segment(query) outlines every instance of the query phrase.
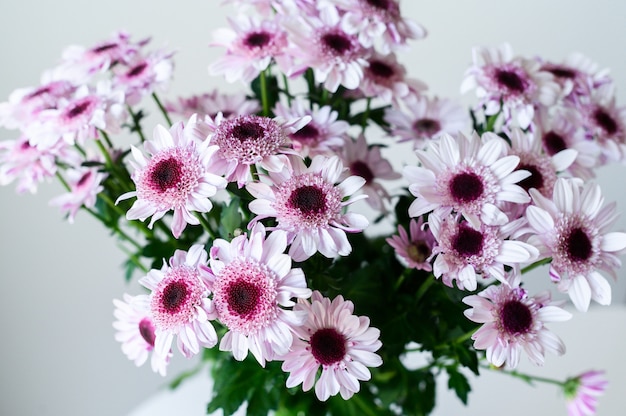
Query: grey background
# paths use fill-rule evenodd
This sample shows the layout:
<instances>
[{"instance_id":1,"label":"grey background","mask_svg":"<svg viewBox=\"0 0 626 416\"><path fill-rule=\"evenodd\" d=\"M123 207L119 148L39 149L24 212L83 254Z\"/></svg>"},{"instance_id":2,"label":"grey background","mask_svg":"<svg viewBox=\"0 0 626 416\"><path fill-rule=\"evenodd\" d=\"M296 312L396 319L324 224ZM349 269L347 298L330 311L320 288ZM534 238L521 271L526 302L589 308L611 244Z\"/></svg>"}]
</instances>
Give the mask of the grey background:
<instances>
[{"instance_id":1,"label":"grey background","mask_svg":"<svg viewBox=\"0 0 626 416\"><path fill-rule=\"evenodd\" d=\"M125 284L120 265L125 258L101 225L82 212L74 225L67 224L57 209L46 205L61 189L56 184L42 185L37 195L15 196L13 185L0 188L0 247L1 281L0 323L3 339L0 348L0 415L124 415L163 386L180 370L195 364L177 355L165 380L146 367L137 368L124 357L113 337L111 300L125 293L138 293L137 283ZM403 1L403 12L429 29L429 38L412 43L411 52L400 55L411 75L427 82L433 94L457 98L461 77L471 59L471 47L479 45L495 46L508 40L517 54L560 60L572 51L580 51L604 67L610 67L618 88L617 101L626 106L626 2L571 0L508 2L492 0ZM218 86L232 91L241 88L208 76L206 66L222 53L207 46L213 29L226 25L227 8L219 7L219 1L123 1L89 2L76 0L38 1L31 0L13 1L2 0L0 12L0 101L6 100L13 89L38 84L41 72L56 63L64 47L70 44L91 45L118 29L126 29L137 39L152 35L152 47L164 45L177 49L175 77L168 97L208 91ZM583 370L600 359L610 364L602 348L625 344L624 321L608 321L621 312L626 295L626 275L621 270L619 282L613 286L614 305L601 309L594 307L588 314L598 313L605 326L589 325L601 333L573 335L567 340L569 348L587 359L571 371ZM489 393L503 381L496 378L492 384L479 384L470 400L489 405L481 414L499 414L503 411L528 410L536 397L517 380L505 386L511 397ZM617 200L622 212L626 206L623 182L625 166L613 166L600 169L598 180L608 201ZM617 414L624 386L622 376L608 394L599 414ZM532 284L541 287L547 279L547 270L541 270ZM14 139L14 132L0 129L0 139ZM459 97L464 104L473 102L473 96ZM436 414L449 414L445 402ZM621 218L618 229L625 230L626 219ZM558 402L558 395L551 390L549 396Z\"/></svg>"}]
</instances>

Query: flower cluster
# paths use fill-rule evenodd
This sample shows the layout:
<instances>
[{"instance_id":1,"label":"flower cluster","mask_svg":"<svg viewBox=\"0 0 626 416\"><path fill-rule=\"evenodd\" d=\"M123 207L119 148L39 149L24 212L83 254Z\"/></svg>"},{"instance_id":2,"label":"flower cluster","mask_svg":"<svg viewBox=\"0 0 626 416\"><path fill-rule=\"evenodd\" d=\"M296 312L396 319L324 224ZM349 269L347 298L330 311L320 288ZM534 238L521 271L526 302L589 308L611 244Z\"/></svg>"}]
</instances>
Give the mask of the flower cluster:
<instances>
[{"instance_id":1,"label":"flower cluster","mask_svg":"<svg viewBox=\"0 0 626 416\"><path fill-rule=\"evenodd\" d=\"M548 279L582 312L594 301L608 306L612 288L603 273L615 277L626 242L626 233L611 230L617 217L615 204L605 204L600 187L592 182L595 167L626 159L626 108L616 105L612 80L585 57L574 55L559 63L514 56L510 46L477 49L460 89L477 93L478 104L468 113L451 99L429 95L425 83L410 77L395 53L426 34L425 28L401 15L398 0L235 0L223 2L249 6L214 33L213 46L225 49L222 57L208 67L210 73L250 87L246 93L224 94L217 90L161 102L158 97L172 76L172 52L146 50L149 40L133 41L123 31L90 48L69 47L58 66L45 72L40 86L16 90L0 107L0 125L20 132L17 140L0 142L0 184L17 183L17 190L35 192L40 182L56 175L68 191L53 200L72 222L82 208L103 222L128 248L127 278L138 274L146 293L114 300L116 337L128 358L163 375L176 353L210 362L217 383L209 408L231 414L246 400L265 411L306 408L319 400L336 414L355 413L364 407L377 414L428 413L433 409L434 374L446 370L459 399L466 401L469 386L461 370L479 371L480 359L496 367L516 368L523 353L536 365L544 364L546 353L563 355L566 346L546 325L573 317L549 292L530 295L524 285L524 272L549 263ZM562 383L571 398L570 414L589 414L604 386L593 373ZM167 122L144 136L142 103L151 96ZM433 360L422 369L411 369L399 359L413 345L432 354ZM111 138L124 132L137 139L129 145L118 144ZM414 161L401 167L397 156L407 148ZM371 224L392 226L382 236L368 230ZM277 378L286 386L285 394L276 392ZM271 402L261 397L276 393Z\"/></svg>"}]
</instances>

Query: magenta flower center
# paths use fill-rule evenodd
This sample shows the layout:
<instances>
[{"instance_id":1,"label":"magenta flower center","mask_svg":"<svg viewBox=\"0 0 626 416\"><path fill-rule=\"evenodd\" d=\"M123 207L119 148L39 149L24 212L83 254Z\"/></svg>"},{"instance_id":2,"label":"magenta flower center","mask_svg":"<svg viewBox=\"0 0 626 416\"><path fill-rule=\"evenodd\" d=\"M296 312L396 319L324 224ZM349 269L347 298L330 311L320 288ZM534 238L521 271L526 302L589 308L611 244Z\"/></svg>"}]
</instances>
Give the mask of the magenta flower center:
<instances>
[{"instance_id":1,"label":"magenta flower center","mask_svg":"<svg viewBox=\"0 0 626 416\"><path fill-rule=\"evenodd\" d=\"M366 0L367 3L372 6L376 8L384 10L388 10L390 7L390 1L388 0Z\"/></svg>"},{"instance_id":2,"label":"magenta flower center","mask_svg":"<svg viewBox=\"0 0 626 416\"><path fill-rule=\"evenodd\" d=\"M476 174L472 172L463 172L454 176L450 182L449 186L449 190L453 199L458 202L462 203L466 203L474 201L481 197L483 195L484 187L480 177Z\"/></svg>"},{"instance_id":3,"label":"magenta flower center","mask_svg":"<svg viewBox=\"0 0 626 416\"><path fill-rule=\"evenodd\" d=\"M526 333L532 328L533 318L531 311L527 305L517 300L509 300L503 304L500 310L500 321L504 330L508 333L512 335L522 334Z\"/></svg>"},{"instance_id":4,"label":"magenta flower center","mask_svg":"<svg viewBox=\"0 0 626 416\"><path fill-rule=\"evenodd\" d=\"M424 242L415 242L408 246L407 253L410 259L418 263L422 263L426 261L426 260L431 254L431 250L429 246Z\"/></svg>"},{"instance_id":5,"label":"magenta flower center","mask_svg":"<svg viewBox=\"0 0 626 416\"><path fill-rule=\"evenodd\" d=\"M154 347L155 341L155 330L154 326L152 322L149 318L143 318L138 325L138 329L141 336L148 344Z\"/></svg>"},{"instance_id":6,"label":"magenta flower center","mask_svg":"<svg viewBox=\"0 0 626 416\"><path fill-rule=\"evenodd\" d=\"M105 44L94 48L93 47L92 52L97 54L105 52L118 47L118 44L114 43L108 43L110 44Z\"/></svg>"},{"instance_id":7,"label":"magenta flower center","mask_svg":"<svg viewBox=\"0 0 626 416\"><path fill-rule=\"evenodd\" d=\"M270 34L266 32L255 32L251 33L245 38L244 43L246 46L251 47L260 48L266 45L270 42L271 38Z\"/></svg>"},{"instance_id":8,"label":"magenta flower center","mask_svg":"<svg viewBox=\"0 0 626 416\"><path fill-rule=\"evenodd\" d=\"M350 169L353 175L359 176L366 180L367 185L372 182L375 176L372 171L366 163L362 161L355 161L350 165Z\"/></svg>"},{"instance_id":9,"label":"magenta flower center","mask_svg":"<svg viewBox=\"0 0 626 416\"><path fill-rule=\"evenodd\" d=\"M227 300L230 311L241 316L246 316L255 312L261 294L261 290L254 284L241 280L238 281L234 282L227 288Z\"/></svg>"},{"instance_id":10,"label":"magenta flower center","mask_svg":"<svg viewBox=\"0 0 626 416\"><path fill-rule=\"evenodd\" d=\"M177 185L181 179L182 169L180 162L172 157L158 162L154 167L150 174L151 181L162 192Z\"/></svg>"},{"instance_id":11,"label":"magenta flower center","mask_svg":"<svg viewBox=\"0 0 626 416\"><path fill-rule=\"evenodd\" d=\"M189 324L196 314L196 307L202 304L202 299L205 295L205 288L201 281L197 270L187 265L180 265L170 269L159 283L152 295L151 306L153 321L156 327L165 330L179 330L181 326Z\"/></svg>"},{"instance_id":12,"label":"magenta flower center","mask_svg":"<svg viewBox=\"0 0 626 416\"><path fill-rule=\"evenodd\" d=\"M135 77L141 75L147 67L148 66L146 62L143 62L129 69L127 73L125 74L129 77Z\"/></svg>"},{"instance_id":13,"label":"magenta flower center","mask_svg":"<svg viewBox=\"0 0 626 416\"><path fill-rule=\"evenodd\" d=\"M378 61L370 61L368 69L370 73L371 73L376 77L387 79L392 77L395 73L394 68L386 63L382 61Z\"/></svg>"},{"instance_id":14,"label":"magenta flower center","mask_svg":"<svg viewBox=\"0 0 626 416\"><path fill-rule=\"evenodd\" d=\"M574 261L586 261L591 257L593 250L592 243L586 232L581 227L576 227L571 230L565 241L566 251L570 259Z\"/></svg>"},{"instance_id":15,"label":"magenta flower center","mask_svg":"<svg viewBox=\"0 0 626 416\"><path fill-rule=\"evenodd\" d=\"M319 131L313 124L309 123L299 130L291 134L292 138L299 141L313 141L319 137Z\"/></svg>"},{"instance_id":16,"label":"magenta flower center","mask_svg":"<svg viewBox=\"0 0 626 416\"><path fill-rule=\"evenodd\" d=\"M506 88L511 91L517 93L523 93L526 88L525 81L514 71L501 69L497 70L495 76L498 83Z\"/></svg>"},{"instance_id":17,"label":"magenta flower center","mask_svg":"<svg viewBox=\"0 0 626 416\"><path fill-rule=\"evenodd\" d=\"M428 118L417 119L413 124L413 130L419 135L431 136L438 132L441 128L440 123L436 120Z\"/></svg>"},{"instance_id":18,"label":"magenta flower center","mask_svg":"<svg viewBox=\"0 0 626 416\"><path fill-rule=\"evenodd\" d=\"M543 176L540 171L535 165L525 164L520 163L517 168L519 170L525 170L530 172L530 176L518 182L518 185L527 191L533 188L540 190L544 184L544 180Z\"/></svg>"},{"instance_id":19,"label":"magenta flower center","mask_svg":"<svg viewBox=\"0 0 626 416\"><path fill-rule=\"evenodd\" d=\"M544 147L549 155L552 156L567 148L566 143L562 136L557 133L553 131L548 131L543 137L543 141Z\"/></svg>"},{"instance_id":20,"label":"magenta flower center","mask_svg":"<svg viewBox=\"0 0 626 416\"><path fill-rule=\"evenodd\" d=\"M323 328L316 331L310 338L310 342L311 352L314 358L322 365L331 365L340 361L345 357L347 349L345 337L334 328Z\"/></svg>"},{"instance_id":21,"label":"magenta flower center","mask_svg":"<svg viewBox=\"0 0 626 416\"><path fill-rule=\"evenodd\" d=\"M612 135L618 132L618 126L616 122L611 115L606 112L603 108L598 108L593 112L593 117L598 126L602 128L608 135Z\"/></svg>"},{"instance_id":22,"label":"magenta flower center","mask_svg":"<svg viewBox=\"0 0 626 416\"><path fill-rule=\"evenodd\" d=\"M325 209L326 203L326 196L322 189L312 185L305 185L294 190L289 198L289 203L292 208L297 208L303 213L307 214L314 213L320 213Z\"/></svg>"},{"instance_id":23,"label":"magenta flower center","mask_svg":"<svg viewBox=\"0 0 626 416\"><path fill-rule=\"evenodd\" d=\"M576 72L573 70L569 68L560 66L557 66L547 69L548 72L552 73L555 77L565 79L574 79L576 76Z\"/></svg>"},{"instance_id":24,"label":"magenta flower center","mask_svg":"<svg viewBox=\"0 0 626 416\"><path fill-rule=\"evenodd\" d=\"M163 291L161 298L162 305L168 312L172 313L176 313L186 301L188 293L187 286L184 282L180 281L173 281L166 286Z\"/></svg>"},{"instance_id":25,"label":"magenta flower center","mask_svg":"<svg viewBox=\"0 0 626 416\"><path fill-rule=\"evenodd\" d=\"M351 39L344 35L340 33L335 33L331 32L323 35L321 39L323 44L326 48L326 49L331 51L333 55L340 56L344 55L352 49L352 43Z\"/></svg>"},{"instance_id":26,"label":"magenta flower center","mask_svg":"<svg viewBox=\"0 0 626 416\"><path fill-rule=\"evenodd\" d=\"M249 140L253 140L261 138L265 134L265 129L257 123L251 122L243 122L234 126L231 132L233 136L237 139L241 141Z\"/></svg>"},{"instance_id":27,"label":"magenta flower center","mask_svg":"<svg viewBox=\"0 0 626 416\"><path fill-rule=\"evenodd\" d=\"M459 255L468 256L480 255L483 249L483 245L484 237L482 233L462 224L453 238L452 246Z\"/></svg>"},{"instance_id":28,"label":"magenta flower center","mask_svg":"<svg viewBox=\"0 0 626 416\"><path fill-rule=\"evenodd\" d=\"M92 105L91 101L88 101L84 100L80 102L73 105L67 110L65 114L66 114L67 118L71 119L77 117L86 112L86 110Z\"/></svg>"}]
</instances>

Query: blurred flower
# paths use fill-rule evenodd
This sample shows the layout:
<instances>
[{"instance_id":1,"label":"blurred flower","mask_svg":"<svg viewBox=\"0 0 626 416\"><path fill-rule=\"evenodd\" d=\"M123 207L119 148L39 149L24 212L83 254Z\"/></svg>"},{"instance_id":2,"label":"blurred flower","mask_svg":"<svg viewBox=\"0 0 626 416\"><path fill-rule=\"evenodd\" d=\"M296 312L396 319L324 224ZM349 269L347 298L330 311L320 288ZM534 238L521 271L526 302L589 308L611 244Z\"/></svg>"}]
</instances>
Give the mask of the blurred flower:
<instances>
[{"instance_id":1,"label":"blurred flower","mask_svg":"<svg viewBox=\"0 0 626 416\"><path fill-rule=\"evenodd\" d=\"M598 397L605 393L608 383L604 371L591 370L569 379L565 382L564 387L567 405L568 416L591 416L595 415L598 402Z\"/></svg>"}]
</instances>

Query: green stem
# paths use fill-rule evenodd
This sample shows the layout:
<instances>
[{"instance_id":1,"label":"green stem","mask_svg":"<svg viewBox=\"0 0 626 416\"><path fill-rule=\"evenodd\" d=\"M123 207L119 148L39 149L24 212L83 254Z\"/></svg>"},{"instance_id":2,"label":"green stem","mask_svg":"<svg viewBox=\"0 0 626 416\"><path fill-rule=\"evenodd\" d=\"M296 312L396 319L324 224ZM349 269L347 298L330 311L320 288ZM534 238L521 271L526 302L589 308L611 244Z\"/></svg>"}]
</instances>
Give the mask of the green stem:
<instances>
[{"instance_id":1,"label":"green stem","mask_svg":"<svg viewBox=\"0 0 626 416\"><path fill-rule=\"evenodd\" d=\"M260 74L260 87L261 91L262 111L262 116L268 117L270 113L267 88L266 70L262 70Z\"/></svg>"},{"instance_id":2,"label":"green stem","mask_svg":"<svg viewBox=\"0 0 626 416\"><path fill-rule=\"evenodd\" d=\"M423 282L418 291L416 295L416 302L419 302L421 299L425 294L430 287L434 284L436 280L434 277L434 275L430 274Z\"/></svg>"},{"instance_id":3,"label":"green stem","mask_svg":"<svg viewBox=\"0 0 626 416\"><path fill-rule=\"evenodd\" d=\"M112 149L114 148L113 144L108 135L105 131L101 130L99 130L100 134L102 135L106 142L109 148Z\"/></svg>"},{"instance_id":4,"label":"green stem","mask_svg":"<svg viewBox=\"0 0 626 416\"><path fill-rule=\"evenodd\" d=\"M208 233L211 238L211 239L215 239L215 234L210 224L203 214L197 211L196 215L205 231Z\"/></svg>"},{"instance_id":5,"label":"green stem","mask_svg":"<svg viewBox=\"0 0 626 416\"><path fill-rule=\"evenodd\" d=\"M366 103L366 108L364 112L363 111L363 115L361 123L362 133L365 131L369 117L371 108L371 98L368 97Z\"/></svg>"},{"instance_id":6,"label":"green stem","mask_svg":"<svg viewBox=\"0 0 626 416\"><path fill-rule=\"evenodd\" d=\"M565 382L559 380L522 373L515 370L508 370L484 364L480 367L486 369L506 374L522 380L530 384L534 381L546 383L556 385L560 387L565 387Z\"/></svg>"},{"instance_id":7,"label":"green stem","mask_svg":"<svg viewBox=\"0 0 626 416\"><path fill-rule=\"evenodd\" d=\"M71 188L67 182L62 176L60 172L57 170L55 174L57 178L63 186L67 191L71 191Z\"/></svg>"},{"instance_id":8,"label":"green stem","mask_svg":"<svg viewBox=\"0 0 626 416\"><path fill-rule=\"evenodd\" d=\"M289 84L287 76L283 73L282 76L283 81L284 85L284 90L287 100L289 106L291 106L292 101L292 97L290 93L289 86Z\"/></svg>"},{"instance_id":9,"label":"green stem","mask_svg":"<svg viewBox=\"0 0 626 416\"><path fill-rule=\"evenodd\" d=\"M152 96L153 98L158 107L170 127L172 124L172 122L167 111L156 94L153 91Z\"/></svg>"},{"instance_id":10,"label":"green stem","mask_svg":"<svg viewBox=\"0 0 626 416\"><path fill-rule=\"evenodd\" d=\"M139 122L140 118L138 114L134 112L130 106L127 106L127 109L130 115L133 122L133 127L132 131L136 132L139 136L142 143L146 141L143 131Z\"/></svg>"},{"instance_id":11,"label":"green stem","mask_svg":"<svg viewBox=\"0 0 626 416\"><path fill-rule=\"evenodd\" d=\"M521 273L524 274L529 272L534 269L543 265L548 264L552 261L552 258L547 258L538 261L527 266L523 268L522 267Z\"/></svg>"},{"instance_id":12,"label":"green stem","mask_svg":"<svg viewBox=\"0 0 626 416\"><path fill-rule=\"evenodd\" d=\"M358 394L356 394L352 396L351 400L355 403L358 408L362 410L361 414L365 415L376 416L378 414L375 409L373 409L369 406L360 398Z\"/></svg>"}]
</instances>

